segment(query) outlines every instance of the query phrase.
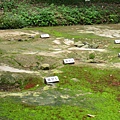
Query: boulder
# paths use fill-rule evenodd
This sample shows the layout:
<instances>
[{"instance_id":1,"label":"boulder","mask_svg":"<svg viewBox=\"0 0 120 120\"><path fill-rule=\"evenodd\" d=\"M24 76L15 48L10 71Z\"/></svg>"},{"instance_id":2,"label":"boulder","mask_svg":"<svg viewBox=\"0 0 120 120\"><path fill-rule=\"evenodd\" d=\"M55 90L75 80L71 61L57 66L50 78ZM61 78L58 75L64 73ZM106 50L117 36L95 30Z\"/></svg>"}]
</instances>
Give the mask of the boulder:
<instances>
[{"instance_id":1,"label":"boulder","mask_svg":"<svg viewBox=\"0 0 120 120\"><path fill-rule=\"evenodd\" d=\"M83 41L77 41L79 42L75 42L74 46L79 47L81 47L85 45L81 42Z\"/></svg>"},{"instance_id":2,"label":"boulder","mask_svg":"<svg viewBox=\"0 0 120 120\"><path fill-rule=\"evenodd\" d=\"M43 64L39 67L43 70L49 70L50 69L50 65L48 64Z\"/></svg>"},{"instance_id":3,"label":"boulder","mask_svg":"<svg viewBox=\"0 0 120 120\"><path fill-rule=\"evenodd\" d=\"M90 47L94 49L96 49L100 46L97 44L91 44Z\"/></svg>"},{"instance_id":4,"label":"boulder","mask_svg":"<svg viewBox=\"0 0 120 120\"><path fill-rule=\"evenodd\" d=\"M12 85L16 83L16 81L14 77L13 78L12 74L8 73L9 74L6 73L1 75L0 76L0 84L6 84L11 85L12 83Z\"/></svg>"},{"instance_id":5,"label":"boulder","mask_svg":"<svg viewBox=\"0 0 120 120\"><path fill-rule=\"evenodd\" d=\"M85 45L89 45L89 43L85 41L82 43Z\"/></svg>"},{"instance_id":6,"label":"boulder","mask_svg":"<svg viewBox=\"0 0 120 120\"><path fill-rule=\"evenodd\" d=\"M85 45L80 48L89 48L89 45L85 44L87 45Z\"/></svg>"},{"instance_id":7,"label":"boulder","mask_svg":"<svg viewBox=\"0 0 120 120\"><path fill-rule=\"evenodd\" d=\"M67 45L73 45L74 43L74 41L72 40L66 39L65 38L63 42Z\"/></svg>"},{"instance_id":8,"label":"boulder","mask_svg":"<svg viewBox=\"0 0 120 120\"><path fill-rule=\"evenodd\" d=\"M77 47L81 47L85 45L82 43L83 44L78 44Z\"/></svg>"}]
</instances>

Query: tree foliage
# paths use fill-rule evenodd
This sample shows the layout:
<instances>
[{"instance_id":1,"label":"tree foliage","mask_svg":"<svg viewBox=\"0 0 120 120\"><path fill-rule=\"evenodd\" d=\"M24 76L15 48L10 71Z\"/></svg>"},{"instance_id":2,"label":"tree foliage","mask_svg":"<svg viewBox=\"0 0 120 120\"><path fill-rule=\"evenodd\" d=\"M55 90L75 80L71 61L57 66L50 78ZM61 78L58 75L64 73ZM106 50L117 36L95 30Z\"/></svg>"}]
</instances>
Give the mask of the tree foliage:
<instances>
[{"instance_id":1,"label":"tree foliage","mask_svg":"<svg viewBox=\"0 0 120 120\"><path fill-rule=\"evenodd\" d=\"M0 17L0 29L16 28L20 28L28 26L49 26L68 25L74 25L78 24L87 25L96 24L115 23L119 23L120 21L120 4L97 3L96 2L95 4L96 0L90 0L92 1L88 3L87 1L86 4L83 0L79 0L80 3L77 5L73 4L72 2L73 0L70 0L69 2L71 5L67 4L68 1L68 0L62 2L66 3L67 5L63 4L59 5L53 4L54 3L52 2L57 2L57 0L45 0L43 4L42 0L28 0L24 1L14 0L4 0L0 6L1 6L1 10L3 11ZM78 0L74 0L74 2L76 3L79 1ZM102 0L98 0L97 2L104 1ZM109 2L112 2L114 0L109 0ZM48 4L50 1L52 4ZM116 0L119 2L120 0ZM107 3L107 0L103 0L106 1ZM46 1L47 3L47 4L45 3Z\"/></svg>"}]
</instances>

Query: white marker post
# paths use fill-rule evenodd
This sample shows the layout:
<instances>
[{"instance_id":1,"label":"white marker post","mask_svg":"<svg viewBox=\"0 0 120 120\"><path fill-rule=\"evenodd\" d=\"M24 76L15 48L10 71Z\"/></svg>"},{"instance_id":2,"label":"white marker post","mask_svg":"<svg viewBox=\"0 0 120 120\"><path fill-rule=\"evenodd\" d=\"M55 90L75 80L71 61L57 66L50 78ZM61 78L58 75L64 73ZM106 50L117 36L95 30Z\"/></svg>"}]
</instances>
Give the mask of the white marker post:
<instances>
[{"instance_id":1,"label":"white marker post","mask_svg":"<svg viewBox=\"0 0 120 120\"><path fill-rule=\"evenodd\" d=\"M44 83L46 84L55 83L59 82L59 78L56 76L51 76L53 77L48 77L44 78Z\"/></svg>"},{"instance_id":2,"label":"white marker post","mask_svg":"<svg viewBox=\"0 0 120 120\"><path fill-rule=\"evenodd\" d=\"M115 40L114 43L116 44L120 44L120 40Z\"/></svg>"},{"instance_id":3,"label":"white marker post","mask_svg":"<svg viewBox=\"0 0 120 120\"><path fill-rule=\"evenodd\" d=\"M50 37L49 34L41 34L41 36L39 37L44 38L49 38Z\"/></svg>"},{"instance_id":4,"label":"white marker post","mask_svg":"<svg viewBox=\"0 0 120 120\"><path fill-rule=\"evenodd\" d=\"M74 64L75 62L76 61L72 58L68 58L70 59L64 59L63 62L65 64Z\"/></svg>"},{"instance_id":5,"label":"white marker post","mask_svg":"<svg viewBox=\"0 0 120 120\"><path fill-rule=\"evenodd\" d=\"M118 53L118 57L120 57L120 53Z\"/></svg>"}]
</instances>

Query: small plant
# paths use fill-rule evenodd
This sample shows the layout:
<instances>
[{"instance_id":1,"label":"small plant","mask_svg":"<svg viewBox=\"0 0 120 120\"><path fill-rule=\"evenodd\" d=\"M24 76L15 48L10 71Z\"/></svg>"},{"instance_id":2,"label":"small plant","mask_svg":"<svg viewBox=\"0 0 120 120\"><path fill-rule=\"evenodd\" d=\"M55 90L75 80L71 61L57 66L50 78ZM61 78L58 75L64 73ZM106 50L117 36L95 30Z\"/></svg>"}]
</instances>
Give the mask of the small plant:
<instances>
[{"instance_id":1,"label":"small plant","mask_svg":"<svg viewBox=\"0 0 120 120\"><path fill-rule=\"evenodd\" d=\"M90 53L89 55L89 59L94 59L95 58L95 54L94 53Z\"/></svg>"},{"instance_id":2,"label":"small plant","mask_svg":"<svg viewBox=\"0 0 120 120\"><path fill-rule=\"evenodd\" d=\"M32 88L36 86L36 84L32 83L28 83L24 88L24 89L28 89Z\"/></svg>"}]
</instances>

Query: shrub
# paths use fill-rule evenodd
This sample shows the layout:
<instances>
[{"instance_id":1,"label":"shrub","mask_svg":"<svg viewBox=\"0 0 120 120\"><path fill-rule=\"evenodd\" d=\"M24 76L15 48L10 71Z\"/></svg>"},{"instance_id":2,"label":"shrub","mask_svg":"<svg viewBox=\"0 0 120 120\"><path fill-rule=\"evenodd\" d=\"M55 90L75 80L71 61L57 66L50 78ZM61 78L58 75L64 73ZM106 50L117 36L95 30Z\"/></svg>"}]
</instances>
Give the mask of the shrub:
<instances>
[{"instance_id":1,"label":"shrub","mask_svg":"<svg viewBox=\"0 0 120 120\"><path fill-rule=\"evenodd\" d=\"M4 15L0 17L0 29L10 29L21 28L26 26L26 22L23 20L21 15L14 14L10 13L5 13Z\"/></svg>"},{"instance_id":2,"label":"shrub","mask_svg":"<svg viewBox=\"0 0 120 120\"><path fill-rule=\"evenodd\" d=\"M92 54L89 54L89 59L94 59L95 58L95 54L94 53L90 53Z\"/></svg>"},{"instance_id":3,"label":"shrub","mask_svg":"<svg viewBox=\"0 0 120 120\"><path fill-rule=\"evenodd\" d=\"M15 0L5 0L2 2L1 3L0 7L4 9L4 11L9 11L14 8L16 8L17 5Z\"/></svg>"},{"instance_id":4,"label":"shrub","mask_svg":"<svg viewBox=\"0 0 120 120\"><path fill-rule=\"evenodd\" d=\"M69 5L77 5L83 3L85 3L85 0L28 0L32 3L36 3L45 2L50 4L53 3L58 5L62 4ZM93 3L97 3L101 2L108 3L120 3L120 0L89 0Z\"/></svg>"},{"instance_id":5,"label":"shrub","mask_svg":"<svg viewBox=\"0 0 120 120\"><path fill-rule=\"evenodd\" d=\"M31 14L28 18L28 21L30 25L35 26L49 26L56 25L57 24L55 19L54 16L54 12L49 11L51 12L45 10L43 12L42 10L39 14L35 13Z\"/></svg>"},{"instance_id":6,"label":"shrub","mask_svg":"<svg viewBox=\"0 0 120 120\"><path fill-rule=\"evenodd\" d=\"M93 24L115 23L119 23L120 21L120 14L119 6L110 4L111 5L105 4L92 4L92 2L96 2L97 1L93 1L89 4L81 4L76 5L72 4L72 6L59 5L51 4L52 5L44 4L43 6L43 4L39 6L37 5L26 4L26 2L20 2L17 6L17 2L16 1L14 7L13 4L15 0L12 0L11 3L3 3L2 5L4 9L4 15L1 15L0 18L0 29L20 28L27 26L47 26L66 25L73 25L80 24L84 25ZM5 6L9 6L8 4L12 5L6 10L5 8L8 8ZM4 1L6 2L8 0ZM33 0L32 4L34 2ZM78 2L77 0L75 1ZM40 1L35 1L38 2ZM117 7L112 7L115 6Z\"/></svg>"}]
</instances>

